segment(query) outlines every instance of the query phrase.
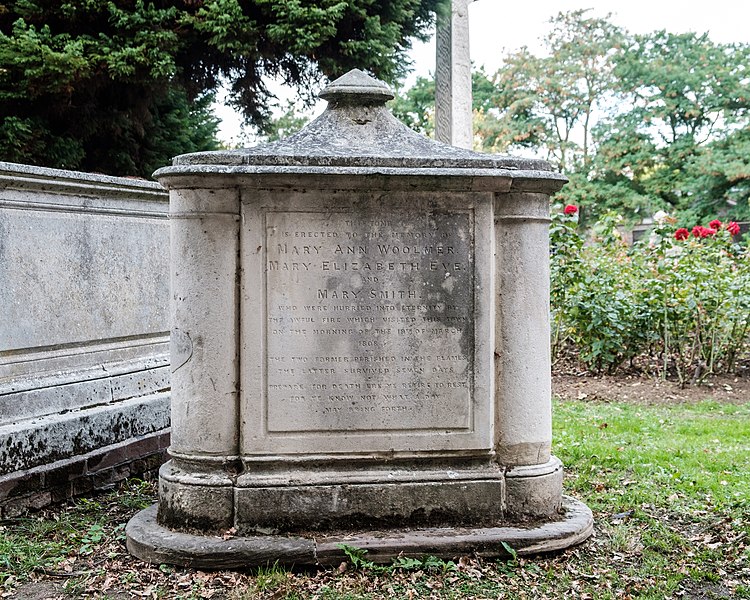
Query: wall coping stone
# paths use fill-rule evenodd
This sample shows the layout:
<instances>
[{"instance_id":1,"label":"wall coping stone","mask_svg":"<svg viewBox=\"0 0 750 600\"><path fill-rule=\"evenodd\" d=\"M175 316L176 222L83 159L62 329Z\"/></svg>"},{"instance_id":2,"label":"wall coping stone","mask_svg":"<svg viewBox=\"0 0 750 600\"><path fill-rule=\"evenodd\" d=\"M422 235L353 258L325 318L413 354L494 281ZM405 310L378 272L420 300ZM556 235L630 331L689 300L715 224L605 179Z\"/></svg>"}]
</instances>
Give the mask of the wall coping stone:
<instances>
[{"instance_id":1,"label":"wall coping stone","mask_svg":"<svg viewBox=\"0 0 750 600\"><path fill-rule=\"evenodd\" d=\"M137 200L158 200L168 203L168 195L162 186L156 182L138 178L124 177L59 169L0 161L0 189L40 189L54 193L72 193L95 196L127 194L129 198Z\"/></svg>"}]
</instances>

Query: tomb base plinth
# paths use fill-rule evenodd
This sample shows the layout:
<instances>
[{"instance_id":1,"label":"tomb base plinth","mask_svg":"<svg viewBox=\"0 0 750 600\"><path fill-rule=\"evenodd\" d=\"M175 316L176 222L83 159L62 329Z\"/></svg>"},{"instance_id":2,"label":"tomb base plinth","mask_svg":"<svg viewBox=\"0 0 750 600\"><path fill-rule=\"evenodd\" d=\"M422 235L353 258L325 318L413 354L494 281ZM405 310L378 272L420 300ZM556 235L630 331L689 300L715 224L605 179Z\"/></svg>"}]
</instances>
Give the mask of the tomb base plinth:
<instances>
[{"instance_id":1,"label":"tomb base plinth","mask_svg":"<svg viewBox=\"0 0 750 600\"><path fill-rule=\"evenodd\" d=\"M233 475L230 466L203 465L199 470L194 462L183 466L175 458L161 467L159 521L166 526L215 534L230 528L241 534L277 532L322 531L345 528L437 526L441 525L484 526L504 520L508 521L558 517L561 509L563 469L560 461L554 457L544 464L506 469L491 461L473 459L402 461L396 465L353 459L324 462L319 456L315 462L307 461L250 463L242 474Z\"/></svg>"},{"instance_id":2,"label":"tomb base plinth","mask_svg":"<svg viewBox=\"0 0 750 600\"><path fill-rule=\"evenodd\" d=\"M386 563L397 557L415 557L434 556L448 561L465 553L488 558L510 558L509 548L519 556L528 556L557 551L582 542L590 536L593 530L592 513L582 502L563 495L561 511L557 519L540 522L500 523L496 526L470 527L438 527L356 530L310 534L227 536L196 535L167 528L157 522L155 505L138 513L127 525L127 549L135 556L152 563L166 563L201 569L243 568L277 563L284 566L303 565L337 565L348 559L344 548L367 550L366 559L378 563Z\"/></svg>"}]
</instances>

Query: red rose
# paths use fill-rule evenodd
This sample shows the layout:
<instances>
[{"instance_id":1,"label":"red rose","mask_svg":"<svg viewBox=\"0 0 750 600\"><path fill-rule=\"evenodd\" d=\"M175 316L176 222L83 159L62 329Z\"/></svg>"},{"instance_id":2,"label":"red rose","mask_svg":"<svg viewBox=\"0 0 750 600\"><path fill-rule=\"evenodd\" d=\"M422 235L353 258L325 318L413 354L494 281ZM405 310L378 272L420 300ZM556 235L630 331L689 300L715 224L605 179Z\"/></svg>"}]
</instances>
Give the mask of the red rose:
<instances>
[{"instance_id":1,"label":"red rose","mask_svg":"<svg viewBox=\"0 0 750 600\"><path fill-rule=\"evenodd\" d=\"M675 231L674 236L676 240L684 240L688 238L690 234L689 235L689 231L685 228L680 228Z\"/></svg>"},{"instance_id":2,"label":"red rose","mask_svg":"<svg viewBox=\"0 0 750 600\"><path fill-rule=\"evenodd\" d=\"M709 224L709 228L716 230L720 229L722 225L721 221L717 219L713 219Z\"/></svg>"},{"instance_id":3,"label":"red rose","mask_svg":"<svg viewBox=\"0 0 750 600\"><path fill-rule=\"evenodd\" d=\"M569 204L570 205L566 205L563 212L567 215L573 215L577 213L579 208L575 205Z\"/></svg>"},{"instance_id":4,"label":"red rose","mask_svg":"<svg viewBox=\"0 0 750 600\"><path fill-rule=\"evenodd\" d=\"M704 227L705 226L696 225L692 230L692 236L699 238L705 238L715 234L717 230L713 229Z\"/></svg>"},{"instance_id":5,"label":"red rose","mask_svg":"<svg viewBox=\"0 0 750 600\"><path fill-rule=\"evenodd\" d=\"M737 236L740 232L740 228L738 224L737 223L732 221L727 224L725 228L732 236Z\"/></svg>"}]
</instances>

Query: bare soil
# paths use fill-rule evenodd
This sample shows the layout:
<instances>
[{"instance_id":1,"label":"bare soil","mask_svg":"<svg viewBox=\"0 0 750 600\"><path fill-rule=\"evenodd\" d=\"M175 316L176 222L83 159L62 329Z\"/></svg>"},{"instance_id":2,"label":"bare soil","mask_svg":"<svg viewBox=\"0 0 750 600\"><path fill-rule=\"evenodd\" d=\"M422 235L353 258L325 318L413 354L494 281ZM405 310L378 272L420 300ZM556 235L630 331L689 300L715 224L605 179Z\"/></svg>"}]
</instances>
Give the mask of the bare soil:
<instances>
[{"instance_id":1,"label":"bare soil","mask_svg":"<svg viewBox=\"0 0 750 600\"><path fill-rule=\"evenodd\" d=\"M578 373L570 372L554 374L552 383L553 395L565 400L580 400L606 402L623 402L649 404L694 403L709 400L725 403L738 404L750 401L750 377L745 376L725 375L715 376L705 383L682 386L677 382L667 381L638 374L610 376L597 376L584 372Z\"/></svg>"},{"instance_id":2,"label":"bare soil","mask_svg":"<svg viewBox=\"0 0 750 600\"><path fill-rule=\"evenodd\" d=\"M22 585L15 590L15 594L12 597L18 600L56 600L64 598L66 595L63 587L51 582L40 581L42 582L30 582Z\"/></svg>"}]
</instances>

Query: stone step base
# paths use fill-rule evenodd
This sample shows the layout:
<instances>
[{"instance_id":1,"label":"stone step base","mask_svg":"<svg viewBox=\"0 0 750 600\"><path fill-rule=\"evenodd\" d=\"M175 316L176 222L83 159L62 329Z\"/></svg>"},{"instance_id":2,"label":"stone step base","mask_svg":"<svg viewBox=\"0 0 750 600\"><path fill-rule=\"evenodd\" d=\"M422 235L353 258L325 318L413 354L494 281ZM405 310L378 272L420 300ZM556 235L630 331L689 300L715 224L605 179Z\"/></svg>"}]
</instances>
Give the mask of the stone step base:
<instances>
[{"instance_id":1,"label":"stone step base","mask_svg":"<svg viewBox=\"0 0 750 600\"><path fill-rule=\"evenodd\" d=\"M151 563L166 563L201 569L243 568L277 563L286 566L299 565L337 565L348 559L341 546L366 550L368 560L379 563L387 563L397 556L412 557L433 556L447 560L466 554L475 554L484 557L510 557L509 547L519 556L533 555L561 550L585 541L593 532L593 517L589 507L577 500L564 496L561 519L539 523L502 523L495 527L455 527L395 529L287 536L281 535L265 535L238 537L203 536L169 530L157 523L157 504L145 509L132 518L126 528L128 550L138 558Z\"/></svg>"}]
</instances>

